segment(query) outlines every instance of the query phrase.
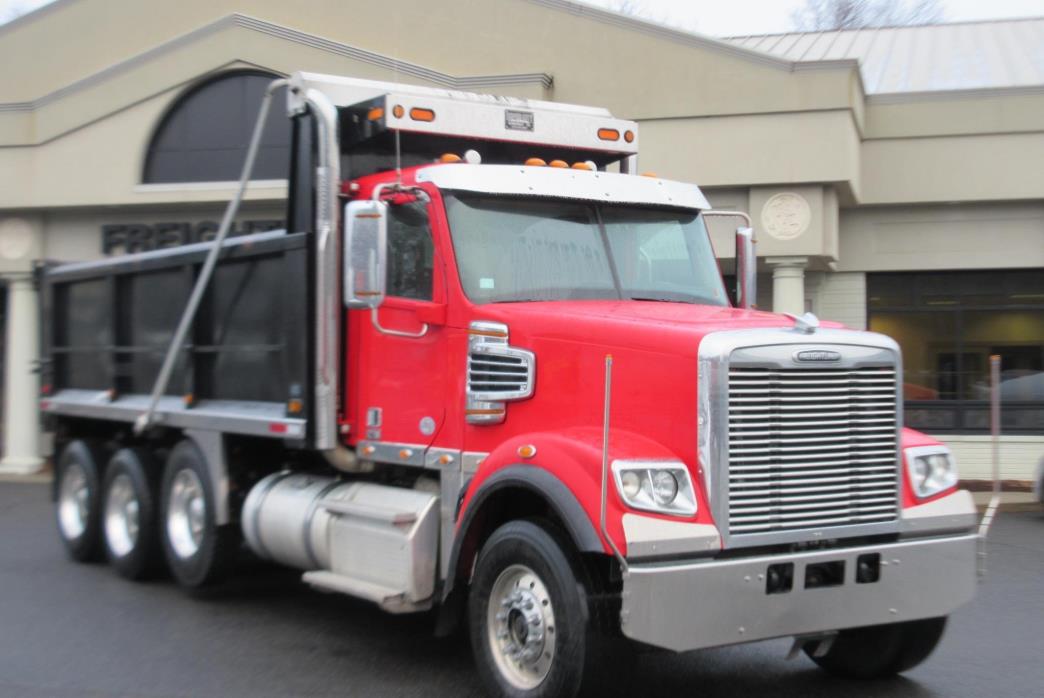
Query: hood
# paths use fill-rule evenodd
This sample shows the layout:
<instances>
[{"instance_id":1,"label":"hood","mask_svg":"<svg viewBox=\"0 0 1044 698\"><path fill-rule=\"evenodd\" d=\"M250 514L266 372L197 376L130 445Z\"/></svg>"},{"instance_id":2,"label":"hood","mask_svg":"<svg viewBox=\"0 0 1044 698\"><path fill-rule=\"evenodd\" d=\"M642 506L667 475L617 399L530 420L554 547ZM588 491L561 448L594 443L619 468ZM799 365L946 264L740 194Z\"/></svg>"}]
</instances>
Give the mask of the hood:
<instances>
[{"instance_id":1,"label":"hood","mask_svg":"<svg viewBox=\"0 0 1044 698\"><path fill-rule=\"evenodd\" d=\"M561 340L607 347L623 347L660 353L695 355L702 337L714 331L762 328L791 328L796 323L788 317L761 311L683 303L625 300L591 300L505 303L485 305L476 308L475 318L503 322L509 326L513 343L522 337ZM823 323L823 327L841 327L835 323Z\"/></svg>"}]
</instances>

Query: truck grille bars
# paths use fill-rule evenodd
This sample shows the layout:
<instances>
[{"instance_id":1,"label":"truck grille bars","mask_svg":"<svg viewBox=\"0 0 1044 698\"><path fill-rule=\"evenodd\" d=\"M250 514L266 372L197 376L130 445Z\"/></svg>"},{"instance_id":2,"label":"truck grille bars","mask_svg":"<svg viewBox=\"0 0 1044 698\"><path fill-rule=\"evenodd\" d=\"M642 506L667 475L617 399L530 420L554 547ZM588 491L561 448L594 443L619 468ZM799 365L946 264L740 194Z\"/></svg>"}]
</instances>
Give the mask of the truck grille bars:
<instances>
[{"instance_id":1,"label":"truck grille bars","mask_svg":"<svg viewBox=\"0 0 1044 698\"><path fill-rule=\"evenodd\" d=\"M898 514L898 423L895 367L891 365L854 368L788 368L730 367L728 373L728 528L731 536L896 521Z\"/></svg>"}]
</instances>

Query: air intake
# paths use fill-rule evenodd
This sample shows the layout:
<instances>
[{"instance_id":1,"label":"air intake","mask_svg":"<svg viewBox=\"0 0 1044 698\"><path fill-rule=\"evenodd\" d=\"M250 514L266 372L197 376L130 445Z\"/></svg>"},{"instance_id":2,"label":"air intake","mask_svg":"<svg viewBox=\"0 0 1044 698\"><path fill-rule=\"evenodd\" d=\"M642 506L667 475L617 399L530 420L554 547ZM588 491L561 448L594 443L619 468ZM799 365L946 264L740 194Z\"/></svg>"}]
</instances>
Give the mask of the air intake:
<instances>
[{"instance_id":1,"label":"air intake","mask_svg":"<svg viewBox=\"0 0 1044 698\"><path fill-rule=\"evenodd\" d=\"M508 346L508 327L500 323L476 321L469 326L469 344L467 364L467 393L466 420L473 424L493 424L502 422L506 416L504 402L529 398L533 394L535 374L535 356L532 352Z\"/></svg>"}]
</instances>

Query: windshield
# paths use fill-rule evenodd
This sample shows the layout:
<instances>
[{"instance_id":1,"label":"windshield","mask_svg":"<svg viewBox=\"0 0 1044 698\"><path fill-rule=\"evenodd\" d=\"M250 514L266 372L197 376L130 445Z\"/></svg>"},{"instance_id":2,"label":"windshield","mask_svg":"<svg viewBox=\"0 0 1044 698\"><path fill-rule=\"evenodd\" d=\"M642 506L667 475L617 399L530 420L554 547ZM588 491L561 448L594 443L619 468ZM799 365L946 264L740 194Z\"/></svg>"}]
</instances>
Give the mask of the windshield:
<instances>
[{"instance_id":1,"label":"windshield","mask_svg":"<svg viewBox=\"0 0 1044 698\"><path fill-rule=\"evenodd\" d=\"M695 212L621 205L600 205L545 199L508 199L454 191L445 200L461 282L468 297L477 303L587 299L626 299L727 305L727 298L703 221Z\"/></svg>"}]
</instances>

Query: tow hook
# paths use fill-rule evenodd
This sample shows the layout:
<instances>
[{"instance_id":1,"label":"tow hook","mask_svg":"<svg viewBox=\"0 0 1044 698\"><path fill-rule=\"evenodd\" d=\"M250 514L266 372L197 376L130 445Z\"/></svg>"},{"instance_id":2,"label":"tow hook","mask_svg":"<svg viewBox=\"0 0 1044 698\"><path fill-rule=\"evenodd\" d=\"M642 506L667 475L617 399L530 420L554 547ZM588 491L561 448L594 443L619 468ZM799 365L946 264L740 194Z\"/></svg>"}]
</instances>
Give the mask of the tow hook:
<instances>
[{"instance_id":1,"label":"tow hook","mask_svg":"<svg viewBox=\"0 0 1044 698\"><path fill-rule=\"evenodd\" d=\"M809 635L795 636L791 647L786 656L786 660L793 660L807 647L815 646L810 653L815 657L823 657L829 652L838 634L836 631Z\"/></svg>"}]
</instances>

